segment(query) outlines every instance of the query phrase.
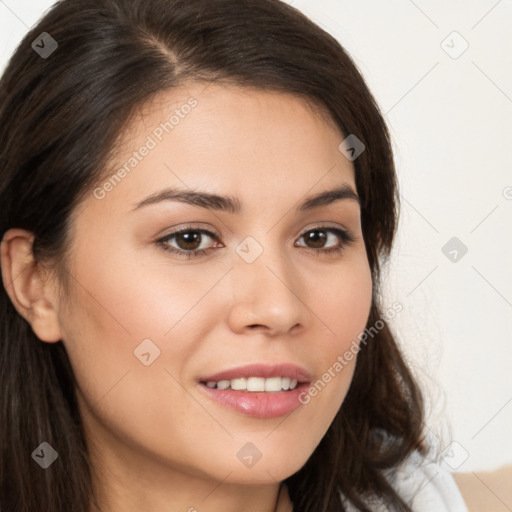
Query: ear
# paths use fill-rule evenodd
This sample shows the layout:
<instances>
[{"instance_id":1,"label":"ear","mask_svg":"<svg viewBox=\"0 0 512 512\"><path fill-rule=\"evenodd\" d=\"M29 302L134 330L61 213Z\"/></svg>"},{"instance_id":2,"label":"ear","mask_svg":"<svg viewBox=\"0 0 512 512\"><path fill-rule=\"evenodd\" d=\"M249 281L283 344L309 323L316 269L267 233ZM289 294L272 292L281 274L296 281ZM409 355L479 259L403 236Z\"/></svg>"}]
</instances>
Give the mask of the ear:
<instances>
[{"instance_id":1,"label":"ear","mask_svg":"<svg viewBox=\"0 0 512 512\"><path fill-rule=\"evenodd\" d=\"M14 228L7 231L2 240L0 248L0 261L3 283L12 303L20 315L28 321L37 337L44 342L56 342L61 340L61 332L58 320L56 293L52 290L50 281L45 270L35 261L32 250L34 237L32 233L22 229Z\"/></svg>"}]
</instances>

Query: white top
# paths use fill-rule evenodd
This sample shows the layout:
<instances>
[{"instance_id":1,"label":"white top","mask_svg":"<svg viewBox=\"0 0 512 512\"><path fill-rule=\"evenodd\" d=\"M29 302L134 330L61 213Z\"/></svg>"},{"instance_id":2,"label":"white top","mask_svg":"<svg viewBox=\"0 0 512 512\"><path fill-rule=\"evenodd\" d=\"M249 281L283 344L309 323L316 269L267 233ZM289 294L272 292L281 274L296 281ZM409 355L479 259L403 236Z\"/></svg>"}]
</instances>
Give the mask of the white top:
<instances>
[{"instance_id":1,"label":"white top","mask_svg":"<svg viewBox=\"0 0 512 512\"><path fill-rule=\"evenodd\" d=\"M451 473L445 465L423 456L417 452L413 452L397 469L386 471L386 477L396 491L414 512L468 512L467 508ZM371 503L375 512L390 512L389 508L376 500ZM344 501L347 512L357 512L356 508L348 502Z\"/></svg>"}]
</instances>

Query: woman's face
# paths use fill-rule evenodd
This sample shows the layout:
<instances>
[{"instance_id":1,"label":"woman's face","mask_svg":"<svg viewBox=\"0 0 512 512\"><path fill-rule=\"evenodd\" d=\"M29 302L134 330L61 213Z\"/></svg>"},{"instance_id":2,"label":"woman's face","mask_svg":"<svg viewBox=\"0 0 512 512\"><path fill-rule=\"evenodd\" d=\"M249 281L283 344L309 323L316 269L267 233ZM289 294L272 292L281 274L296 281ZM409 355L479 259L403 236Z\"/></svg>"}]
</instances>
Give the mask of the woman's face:
<instances>
[{"instance_id":1,"label":"woman's face","mask_svg":"<svg viewBox=\"0 0 512 512\"><path fill-rule=\"evenodd\" d=\"M79 402L87 434L105 461L121 461L143 480L156 465L177 474L236 483L269 483L289 477L304 464L326 432L344 399L353 375L355 358L336 372L332 368L365 327L371 303L371 276L361 230L359 204L347 190L356 191L352 163L337 149L345 136L293 96L226 86L193 84L161 95L135 117L109 175L79 206L70 232L73 242L69 255L70 290L59 306L59 326L77 379ZM337 199L307 203L313 197L336 188L346 190ZM329 371L315 397L304 392ZM171 191L189 194L189 199L173 200ZM299 381L294 391L278 390L293 384L293 377ZM216 195L227 199L205 198L200 194ZM186 229L186 234L171 236L176 231ZM343 233L347 231L354 241L347 241Z\"/></svg>"}]
</instances>

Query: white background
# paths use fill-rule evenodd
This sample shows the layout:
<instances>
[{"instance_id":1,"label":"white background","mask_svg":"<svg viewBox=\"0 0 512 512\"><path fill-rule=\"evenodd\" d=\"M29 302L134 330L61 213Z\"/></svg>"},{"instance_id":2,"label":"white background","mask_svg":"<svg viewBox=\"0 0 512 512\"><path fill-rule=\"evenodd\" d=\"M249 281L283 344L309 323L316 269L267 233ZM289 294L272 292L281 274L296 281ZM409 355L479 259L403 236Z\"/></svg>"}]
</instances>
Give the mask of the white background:
<instances>
[{"instance_id":1,"label":"white background","mask_svg":"<svg viewBox=\"0 0 512 512\"><path fill-rule=\"evenodd\" d=\"M451 468L461 472L493 469L512 462L512 259L512 0L449 1L403 0L350 2L341 0L287 0L337 38L354 59L386 117L393 139L402 199L401 220L397 243L386 277L384 308L397 300L405 306L392 325L427 394L429 410L428 428L439 436L442 449L454 442L446 451ZM0 65L2 69L21 38L53 1L0 0ZM441 250L455 236L469 249L465 255L452 253L453 262Z\"/></svg>"}]
</instances>

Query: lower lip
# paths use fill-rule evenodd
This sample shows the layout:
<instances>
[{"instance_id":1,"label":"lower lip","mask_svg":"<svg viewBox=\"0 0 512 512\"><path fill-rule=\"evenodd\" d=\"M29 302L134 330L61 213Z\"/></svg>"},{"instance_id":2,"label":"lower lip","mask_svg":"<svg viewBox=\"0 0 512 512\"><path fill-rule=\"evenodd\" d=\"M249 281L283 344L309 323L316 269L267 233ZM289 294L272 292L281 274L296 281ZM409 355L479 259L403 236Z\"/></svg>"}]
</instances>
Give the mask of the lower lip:
<instances>
[{"instance_id":1,"label":"lower lip","mask_svg":"<svg viewBox=\"0 0 512 512\"><path fill-rule=\"evenodd\" d=\"M282 416L288 414L300 406L299 395L308 388L308 383L301 383L295 389L286 391L276 392L257 392L237 391L229 389L223 390L209 387L203 384L198 385L209 396L218 402L248 416L259 418L272 418Z\"/></svg>"}]
</instances>

